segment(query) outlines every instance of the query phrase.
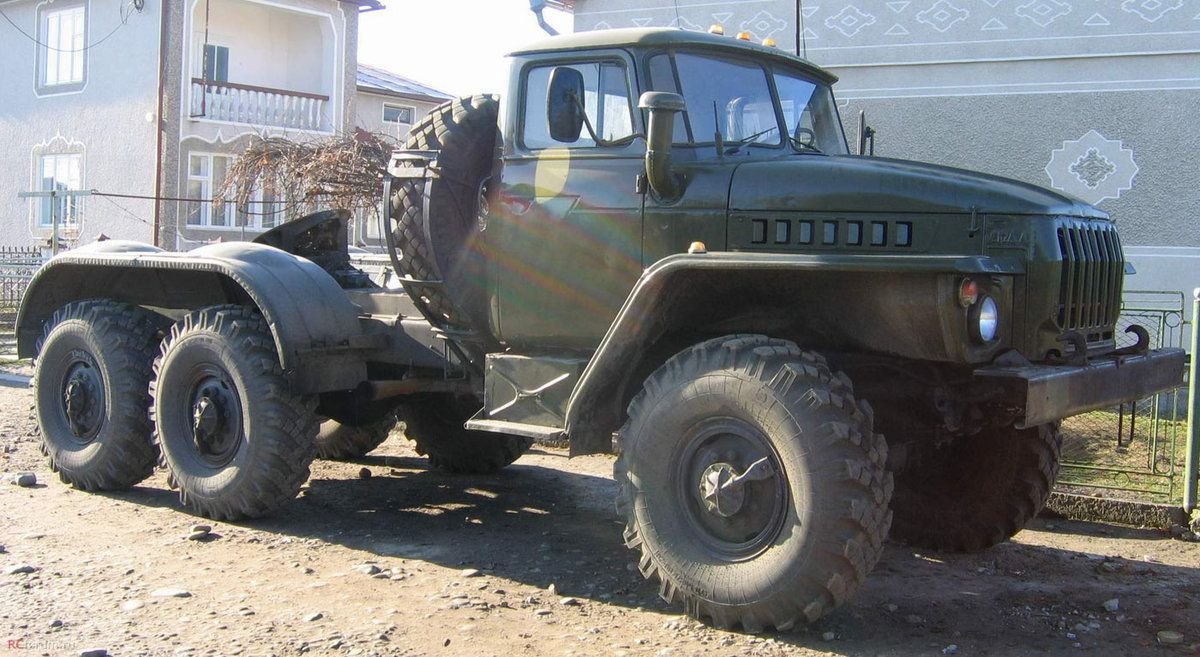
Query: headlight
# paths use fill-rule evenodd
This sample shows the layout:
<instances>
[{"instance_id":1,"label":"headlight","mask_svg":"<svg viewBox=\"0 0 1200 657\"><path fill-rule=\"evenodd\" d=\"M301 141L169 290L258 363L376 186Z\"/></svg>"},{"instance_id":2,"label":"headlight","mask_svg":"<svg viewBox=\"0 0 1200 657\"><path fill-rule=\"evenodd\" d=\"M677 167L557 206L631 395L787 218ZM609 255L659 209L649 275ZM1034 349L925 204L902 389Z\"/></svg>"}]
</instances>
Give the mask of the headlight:
<instances>
[{"instance_id":1,"label":"headlight","mask_svg":"<svg viewBox=\"0 0 1200 657\"><path fill-rule=\"evenodd\" d=\"M997 335L999 324L999 310L996 302L991 296L984 296L970 308L970 322L974 335L975 340L981 343L988 343L994 341Z\"/></svg>"}]
</instances>

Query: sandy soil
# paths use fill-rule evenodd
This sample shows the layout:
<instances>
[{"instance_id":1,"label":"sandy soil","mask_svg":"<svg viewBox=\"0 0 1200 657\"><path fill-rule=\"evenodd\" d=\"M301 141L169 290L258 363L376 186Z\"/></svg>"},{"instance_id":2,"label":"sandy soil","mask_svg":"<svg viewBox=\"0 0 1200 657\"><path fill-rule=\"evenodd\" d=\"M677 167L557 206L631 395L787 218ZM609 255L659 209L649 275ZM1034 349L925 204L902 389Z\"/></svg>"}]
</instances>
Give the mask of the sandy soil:
<instances>
[{"instance_id":1,"label":"sandy soil","mask_svg":"<svg viewBox=\"0 0 1200 657\"><path fill-rule=\"evenodd\" d=\"M283 514L268 520L214 526L215 539L187 541L190 526L208 522L183 512L160 472L135 490L116 494L90 494L70 489L52 476L38 451L27 388L0 386L0 545L0 655L78 655L89 649L105 649L112 655L655 655L1135 655L1200 654L1200 544L1174 541L1160 531L1042 519L999 548L975 555L921 554L894 544L852 602L814 626L780 634L750 635L717 631L697 624L658 601L655 585L642 581L621 541L621 527L612 505L611 458L567 459L561 451L535 450L498 476L448 477L429 470L398 435L360 463L316 462L307 488ZM40 483L32 489L7 484L10 474L24 470L36 471ZM1160 646L1156 635L1165 629L1183 634L1181 645ZM20 564L34 567L33 573L3 574ZM1103 605L1114 598L1119 608L1109 612Z\"/></svg>"}]
</instances>

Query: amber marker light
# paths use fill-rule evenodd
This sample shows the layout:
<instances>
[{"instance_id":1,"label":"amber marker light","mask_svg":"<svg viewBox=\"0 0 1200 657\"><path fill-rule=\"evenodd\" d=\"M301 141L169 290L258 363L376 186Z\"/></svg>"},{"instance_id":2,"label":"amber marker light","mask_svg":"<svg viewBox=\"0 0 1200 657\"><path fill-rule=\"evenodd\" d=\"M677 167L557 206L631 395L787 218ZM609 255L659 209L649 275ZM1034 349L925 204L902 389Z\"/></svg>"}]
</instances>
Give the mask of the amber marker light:
<instances>
[{"instance_id":1,"label":"amber marker light","mask_svg":"<svg viewBox=\"0 0 1200 657\"><path fill-rule=\"evenodd\" d=\"M979 288L977 283L973 279L966 278L961 281L958 293L958 302L964 307L969 307L976 303L979 297Z\"/></svg>"},{"instance_id":2,"label":"amber marker light","mask_svg":"<svg viewBox=\"0 0 1200 657\"><path fill-rule=\"evenodd\" d=\"M737 33L736 38L744 41L748 41L752 40L751 33L747 31L744 31Z\"/></svg>"},{"instance_id":3,"label":"amber marker light","mask_svg":"<svg viewBox=\"0 0 1200 657\"><path fill-rule=\"evenodd\" d=\"M708 33L716 35L724 35L725 33L723 26L719 24L712 24L708 29Z\"/></svg>"},{"instance_id":4,"label":"amber marker light","mask_svg":"<svg viewBox=\"0 0 1200 657\"><path fill-rule=\"evenodd\" d=\"M688 254L707 254L707 249L705 243L698 241L694 241L689 245L688 250Z\"/></svg>"},{"instance_id":5,"label":"amber marker light","mask_svg":"<svg viewBox=\"0 0 1200 657\"><path fill-rule=\"evenodd\" d=\"M772 48L776 47L777 45L776 41L772 38L768 37L761 40L761 45Z\"/></svg>"}]
</instances>

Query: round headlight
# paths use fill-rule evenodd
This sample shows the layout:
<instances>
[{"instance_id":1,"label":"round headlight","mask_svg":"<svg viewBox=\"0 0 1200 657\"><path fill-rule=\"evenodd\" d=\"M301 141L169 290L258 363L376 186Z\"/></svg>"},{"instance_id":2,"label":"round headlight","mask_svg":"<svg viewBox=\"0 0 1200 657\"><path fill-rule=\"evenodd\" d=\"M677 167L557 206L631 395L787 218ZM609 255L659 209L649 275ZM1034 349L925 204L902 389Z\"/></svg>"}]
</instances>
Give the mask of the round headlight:
<instances>
[{"instance_id":1,"label":"round headlight","mask_svg":"<svg viewBox=\"0 0 1200 657\"><path fill-rule=\"evenodd\" d=\"M991 296L984 296L972 307L971 317L976 339L983 343L991 342L996 338L999 325L999 310L996 302Z\"/></svg>"}]
</instances>

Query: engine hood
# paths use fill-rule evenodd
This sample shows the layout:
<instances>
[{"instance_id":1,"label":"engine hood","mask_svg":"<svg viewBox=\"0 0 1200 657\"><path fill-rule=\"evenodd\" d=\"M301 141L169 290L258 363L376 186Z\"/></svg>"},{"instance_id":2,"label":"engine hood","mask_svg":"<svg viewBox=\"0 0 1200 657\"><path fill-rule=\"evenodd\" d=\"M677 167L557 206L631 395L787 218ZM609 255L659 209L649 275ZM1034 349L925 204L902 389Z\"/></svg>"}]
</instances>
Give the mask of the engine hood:
<instances>
[{"instance_id":1,"label":"engine hood","mask_svg":"<svg viewBox=\"0 0 1200 657\"><path fill-rule=\"evenodd\" d=\"M1053 215L1107 219L1107 214L1077 199L1051 190L1009 179L960 169L895 159L805 154L779 159L746 162L737 168L731 184L729 209L831 213L970 213L973 209L980 214Z\"/></svg>"}]
</instances>

